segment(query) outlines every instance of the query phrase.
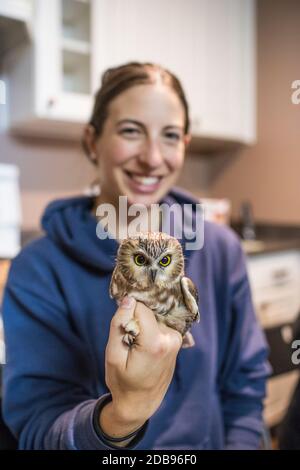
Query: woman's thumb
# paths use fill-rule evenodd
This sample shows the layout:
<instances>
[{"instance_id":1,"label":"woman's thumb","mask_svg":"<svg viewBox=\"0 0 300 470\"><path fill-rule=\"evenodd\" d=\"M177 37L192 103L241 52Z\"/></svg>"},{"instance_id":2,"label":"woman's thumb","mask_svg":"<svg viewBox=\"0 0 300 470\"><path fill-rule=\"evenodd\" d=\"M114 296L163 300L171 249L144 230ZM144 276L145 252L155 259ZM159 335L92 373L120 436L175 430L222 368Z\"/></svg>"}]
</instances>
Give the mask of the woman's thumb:
<instances>
[{"instance_id":1,"label":"woman's thumb","mask_svg":"<svg viewBox=\"0 0 300 470\"><path fill-rule=\"evenodd\" d=\"M121 347L125 351L128 349L122 341L125 333L124 326L130 322L134 317L134 313L136 305L136 301L133 297L125 296L122 300L115 314L112 319L110 329L110 336L109 341L110 351L119 351Z\"/></svg>"}]
</instances>

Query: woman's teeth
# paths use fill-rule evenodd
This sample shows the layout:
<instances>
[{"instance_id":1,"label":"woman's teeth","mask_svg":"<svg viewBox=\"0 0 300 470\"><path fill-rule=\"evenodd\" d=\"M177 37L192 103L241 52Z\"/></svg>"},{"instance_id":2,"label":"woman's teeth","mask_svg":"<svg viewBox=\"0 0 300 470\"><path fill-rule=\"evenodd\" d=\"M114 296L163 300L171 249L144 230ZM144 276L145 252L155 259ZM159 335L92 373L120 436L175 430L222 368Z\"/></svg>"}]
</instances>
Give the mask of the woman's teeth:
<instances>
[{"instance_id":1,"label":"woman's teeth","mask_svg":"<svg viewBox=\"0 0 300 470\"><path fill-rule=\"evenodd\" d=\"M158 182L160 179L160 177L150 177L137 175L130 173L128 173L131 178L138 183L143 185L148 186L158 183Z\"/></svg>"}]
</instances>

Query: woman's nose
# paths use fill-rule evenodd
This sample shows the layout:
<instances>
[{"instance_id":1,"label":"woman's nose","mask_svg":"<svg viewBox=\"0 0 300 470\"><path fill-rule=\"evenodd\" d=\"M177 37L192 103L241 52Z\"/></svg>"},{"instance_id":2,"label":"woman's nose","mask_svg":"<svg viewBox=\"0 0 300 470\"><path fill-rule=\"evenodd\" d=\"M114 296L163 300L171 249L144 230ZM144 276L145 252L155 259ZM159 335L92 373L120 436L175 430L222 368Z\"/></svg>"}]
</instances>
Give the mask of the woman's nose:
<instances>
[{"instance_id":1,"label":"woman's nose","mask_svg":"<svg viewBox=\"0 0 300 470\"><path fill-rule=\"evenodd\" d=\"M145 165L151 168L155 168L160 166L163 162L163 155L159 145L155 142L148 142L143 149L140 154L140 161Z\"/></svg>"}]
</instances>

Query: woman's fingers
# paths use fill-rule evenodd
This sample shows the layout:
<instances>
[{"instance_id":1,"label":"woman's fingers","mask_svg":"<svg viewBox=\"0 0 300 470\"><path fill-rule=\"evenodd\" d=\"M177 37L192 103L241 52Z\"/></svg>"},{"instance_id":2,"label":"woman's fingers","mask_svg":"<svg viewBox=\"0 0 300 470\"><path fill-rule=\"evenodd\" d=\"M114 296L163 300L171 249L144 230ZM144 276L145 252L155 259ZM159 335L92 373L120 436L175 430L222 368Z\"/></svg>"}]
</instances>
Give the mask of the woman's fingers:
<instances>
[{"instance_id":1,"label":"woman's fingers","mask_svg":"<svg viewBox=\"0 0 300 470\"><path fill-rule=\"evenodd\" d=\"M138 302L137 303L134 315L139 325L140 333L138 337L138 344L146 351L159 352L171 348L176 347L180 348L182 341L181 334L177 331L168 327L162 323L157 322L154 312L142 303Z\"/></svg>"},{"instance_id":2,"label":"woman's fingers","mask_svg":"<svg viewBox=\"0 0 300 470\"><path fill-rule=\"evenodd\" d=\"M182 347L183 339L182 335L176 330L162 323L159 323L159 327L162 334L169 338L169 340L171 343L171 347L173 347L178 350Z\"/></svg>"}]
</instances>

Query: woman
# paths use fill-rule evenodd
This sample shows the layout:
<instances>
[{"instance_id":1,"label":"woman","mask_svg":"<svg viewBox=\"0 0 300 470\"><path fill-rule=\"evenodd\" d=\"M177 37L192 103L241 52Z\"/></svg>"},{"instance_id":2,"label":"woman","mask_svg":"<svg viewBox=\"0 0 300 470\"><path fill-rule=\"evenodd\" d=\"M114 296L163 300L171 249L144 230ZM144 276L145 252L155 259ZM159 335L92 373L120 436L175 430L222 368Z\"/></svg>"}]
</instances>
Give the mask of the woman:
<instances>
[{"instance_id":1,"label":"woman","mask_svg":"<svg viewBox=\"0 0 300 470\"><path fill-rule=\"evenodd\" d=\"M118 309L107 294L119 241L110 237L100 241L96 235L96 209L99 204L109 203L118 209L120 195L128 197L128 204L139 203L148 207L153 203L182 204L198 202L190 195L173 187L183 165L185 149L190 139L188 108L180 83L170 72L151 64L129 63L106 72L96 99L92 117L86 128L83 141L85 149L98 170L101 192L97 198L80 197L53 202L46 210L42 222L46 235L25 248L13 262L7 283L3 308L7 354L4 381L4 415L8 425L18 439L21 449L112 449L122 447L142 449L253 449L259 446L262 424L262 403L268 371L265 340L254 316L243 253L237 238L230 229L206 222L204 231L205 239L203 250L185 251L186 275L192 279L200 293L201 323L191 327L196 346L181 350L181 336L176 331L157 323L152 311L139 302L125 298ZM140 325L139 347L129 350L122 342L122 325L135 315Z\"/></svg>"}]
</instances>

